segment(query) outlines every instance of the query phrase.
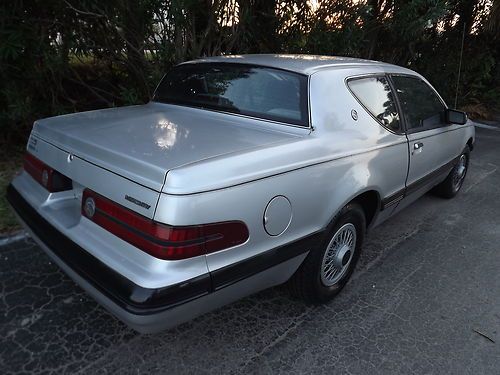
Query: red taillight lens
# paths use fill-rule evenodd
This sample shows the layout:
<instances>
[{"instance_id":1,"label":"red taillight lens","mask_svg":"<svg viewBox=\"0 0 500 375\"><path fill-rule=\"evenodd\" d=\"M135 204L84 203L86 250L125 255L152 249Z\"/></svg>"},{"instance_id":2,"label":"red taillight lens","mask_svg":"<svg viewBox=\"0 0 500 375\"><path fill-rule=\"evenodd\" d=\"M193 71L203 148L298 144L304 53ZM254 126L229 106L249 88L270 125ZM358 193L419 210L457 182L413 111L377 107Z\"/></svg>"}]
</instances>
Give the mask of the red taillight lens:
<instances>
[{"instance_id":1,"label":"red taillight lens","mask_svg":"<svg viewBox=\"0 0 500 375\"><path fill-rule=\"evenodd\" d=\"M39 183L43 186L50 192L58 192L72 189L72 181L67 177L47 165L29 153L26 153L24 159L24 170L34 178Z\"/></svg>"},{"instance_id":2,"label":"red taillight lens","mask_svg":"<svg viewBox=\"0 0 500 375\"><path fill-rule=\"evenodd\" d=\"M127 242L157 258L168 260L179 260L214 252L241 244L247 241L249 234L248 229L244 223L239 221L233 221L190 226L171 226L155 222L124 207L86 188L82 198L82 214L100 226Z\"/></svg>"}]
</instances>

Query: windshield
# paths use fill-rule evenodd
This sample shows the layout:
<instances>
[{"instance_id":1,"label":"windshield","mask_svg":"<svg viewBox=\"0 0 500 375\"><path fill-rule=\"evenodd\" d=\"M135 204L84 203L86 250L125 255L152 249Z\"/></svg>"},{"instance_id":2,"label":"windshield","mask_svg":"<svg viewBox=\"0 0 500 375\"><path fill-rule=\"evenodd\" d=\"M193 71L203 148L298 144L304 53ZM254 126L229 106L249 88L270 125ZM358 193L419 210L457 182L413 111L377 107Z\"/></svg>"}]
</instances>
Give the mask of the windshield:
<instances>
[{"instance_id":1,"label":"windshield","mask_svg":"<svg viewBox=\"0 0 500 375\"><path fill-rule=\"evenodd\" d=\"M155 93L153 100L165 103L182 105L234 113L303 126L308 126L307 93L307 77L296 73L265 67L225 63L195 63L180 65L171 70L162 80Z\"/></svg>"}]
</instances>

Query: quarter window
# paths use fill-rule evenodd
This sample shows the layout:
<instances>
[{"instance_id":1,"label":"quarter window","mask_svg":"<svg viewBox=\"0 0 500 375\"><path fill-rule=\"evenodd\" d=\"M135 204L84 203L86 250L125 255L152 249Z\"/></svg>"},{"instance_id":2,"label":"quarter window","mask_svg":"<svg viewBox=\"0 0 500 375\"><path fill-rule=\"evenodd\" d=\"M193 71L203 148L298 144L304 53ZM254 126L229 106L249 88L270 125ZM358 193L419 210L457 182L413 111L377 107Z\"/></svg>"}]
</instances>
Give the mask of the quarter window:
<instances>
[{"instance_id":1,"label":"quarter window","mask_svg":"<svg viewBox=\"0 0 500 375\"><path fill-rule=\"evenodd\" d=\"M407 128L410 131L415 131L435 128L445 124L444 117L445 107L440 99L431 87L419 78L406 76L393 76L392 78L401 105Z\"/></svg>"},{"instance_id":2,"label":"quarter window","mask_svg":"<svg viewBox=\"0 0 500 375\"><path fill-rule=\"evenodd\" d=\"M366 109L386 127L393 131L400 131L400 124L399 115L396 108L392 92L388 80L384 75L379 77L370 77L355 79L348 81L348 86L356 97Z\"/></svg>"}]
</instances>

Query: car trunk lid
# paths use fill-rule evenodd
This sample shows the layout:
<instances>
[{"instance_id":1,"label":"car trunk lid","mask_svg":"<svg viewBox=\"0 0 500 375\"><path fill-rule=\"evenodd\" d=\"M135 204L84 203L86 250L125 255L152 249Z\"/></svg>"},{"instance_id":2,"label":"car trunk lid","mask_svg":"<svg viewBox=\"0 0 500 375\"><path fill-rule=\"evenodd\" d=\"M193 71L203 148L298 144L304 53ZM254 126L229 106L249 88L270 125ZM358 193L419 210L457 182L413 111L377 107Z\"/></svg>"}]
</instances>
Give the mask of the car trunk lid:
<instances>
[{"instance_id":1,"label":"car trunk lid","mask_svg":"<svg viewBox=\"0 0 500 375\"><path fill-rule=\"evenodd\" d=\"M156 191L161 191L167 172L172 169L206 159L294 139L300 133L289 127L291 131L278 131L270 128L268 122L249 118L192 108L156 103L144 105L93 111L60 116L37 121L34 126L33 135L77 157Z\"/></svg>"}]
</instances>

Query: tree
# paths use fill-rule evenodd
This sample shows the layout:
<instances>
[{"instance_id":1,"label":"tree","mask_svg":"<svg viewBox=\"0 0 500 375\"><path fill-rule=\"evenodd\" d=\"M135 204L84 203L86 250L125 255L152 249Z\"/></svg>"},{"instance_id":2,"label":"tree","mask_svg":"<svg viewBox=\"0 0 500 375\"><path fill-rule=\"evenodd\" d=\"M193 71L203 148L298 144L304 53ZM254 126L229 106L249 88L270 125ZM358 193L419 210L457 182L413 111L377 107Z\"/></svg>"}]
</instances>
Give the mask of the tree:
<instances>
[{"instance_id":1,"label":"tree","mask_svg":"<svg viewBox=\"0 0 500 375\"><path fill-rule=\"evenodd\" d=\"M500 0L401 0L318 0L313 8L311 0L85 0L55 0L39 1L13 0L0 4L0 78L3 84L0 88L0 132L2 145L24 141L25 135L36 118L68 112L148 101L158 81L169 68L182 61L210 55L252 53L309 53L361 57L391 62L417 70L429 79L451 104L454 99L463 30L465 35L461 78L459 82L459 106L487 115L487 109L500 108Z\"/></svg>"}]
</instances>

